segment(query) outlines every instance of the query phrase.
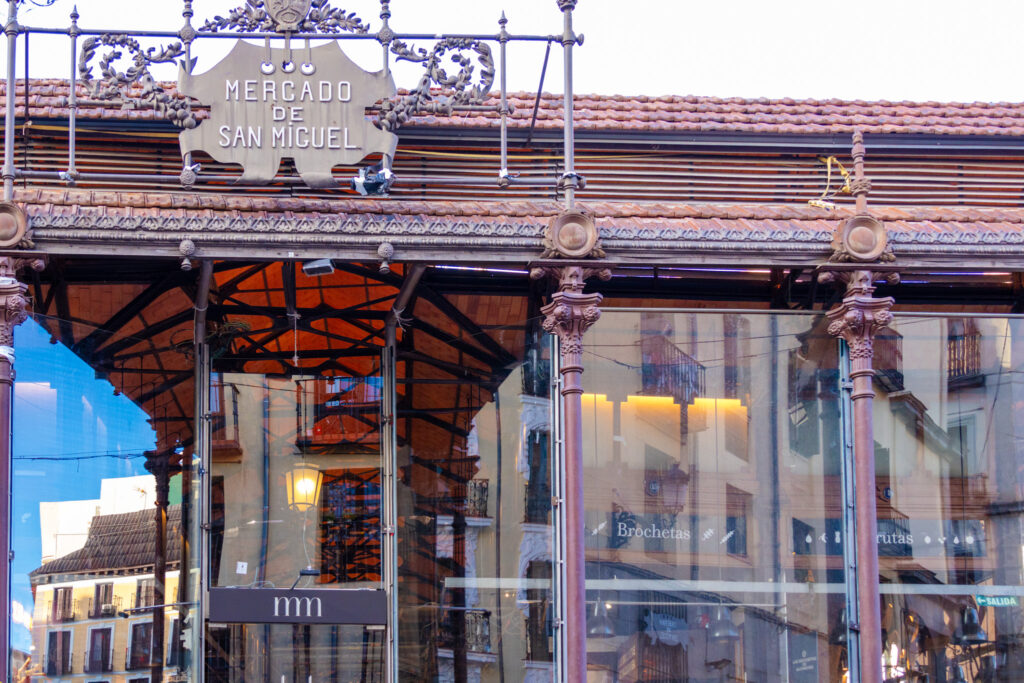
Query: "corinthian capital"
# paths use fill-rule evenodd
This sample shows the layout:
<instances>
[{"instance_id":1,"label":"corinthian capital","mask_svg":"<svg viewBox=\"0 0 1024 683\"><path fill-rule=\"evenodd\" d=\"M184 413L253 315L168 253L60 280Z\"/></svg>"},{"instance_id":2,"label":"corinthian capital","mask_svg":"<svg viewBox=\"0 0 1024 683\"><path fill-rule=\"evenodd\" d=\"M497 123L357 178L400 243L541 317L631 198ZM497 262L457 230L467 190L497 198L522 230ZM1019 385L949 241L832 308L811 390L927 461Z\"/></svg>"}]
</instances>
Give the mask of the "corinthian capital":
<instances>
[{"instance_id":1,"label":"corinthian capital","mask_svg":"<svg viewBox=\"0 0 1024 683\"><path fill-rule=\"evenodd\" d=\"M25 294L28 287L13 277L0 275L0 358L6 359L9 363L13 361L13 340L14 328L26 320L28 301Z\"/></svg>"},{"instance_id":2,"label":"corinthian capital","mask_svg":"<svg viewBox=\"0 0 1024 683\"><path fill-rule=\"evenodd\" d=\"M582 369L582 336L600 317L599 306L603 298L601 294L595 293L586 294L582 292L583 284L587 276L591 274L588 269L577 266L567 266L559 270L559 291L553 294L550 302L540 310L544 315L543 327L547 332L557 335L560 341L562 368ZM596 273L606 279L603 270Z\"/></svg>"},{"instance_id":3,"label":"corinthian capital","mask_svg":"<svg viewBox=\"0 0 1024 683\"><path fill-rule=\"evenodd\" d=\"M827 316L830 322L828 328L829 334L843 339L849 346L851 360L856 364L870 369L873 356L873 340L878 331L889 325L893 319L891 308L894 302L891 297L875 298L868 294L853 294L848 296L836 307L827 312Z\"/></svg>"}]
</instances>

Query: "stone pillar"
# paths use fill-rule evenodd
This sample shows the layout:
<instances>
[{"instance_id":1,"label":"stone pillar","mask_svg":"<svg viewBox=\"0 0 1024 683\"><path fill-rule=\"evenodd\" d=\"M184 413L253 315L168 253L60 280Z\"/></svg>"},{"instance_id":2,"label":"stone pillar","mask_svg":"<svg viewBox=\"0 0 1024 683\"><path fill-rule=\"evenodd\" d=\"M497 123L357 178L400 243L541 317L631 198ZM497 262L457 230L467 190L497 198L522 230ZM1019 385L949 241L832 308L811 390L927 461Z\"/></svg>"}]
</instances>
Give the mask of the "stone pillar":
<instances>
[{"instance_id":1,"label":"stone pillar","mask_svg":"<svg viewBox=\"0 0 1024 683\"><path fill-rule=\"evenodd\" d=\"M859 634L861 683L880 683L882 679L882 656L876 497L875 488L875 461L873 427L873 341L876 333L892 321L891 307L895 301L890 297L878 298L872 297L874 273L867 270L854 270L840 275L847 283L846 295L841 303L827 313L830 334L843 339L850 349L854 435L854 468L857 572L856 577L859 606L857 620Z\"/></svg>"},{"instance_id":2,"label":"stone pillar","mask_svg":"<svg viewBox=\"0 0 1024 683\"><path fill-rule=\"evenodd\" d=\"M10 615L10 572L11 544L10 533L12 430L12 418L14 371L14 328L26 320L28 300L25 295L27 287L14 277L14 264L10 258L0 258L0 491L0 536L2 540L0 547L0 614ZM0 622L0 661L5 679L11 679L8 618L2 618Z\"/></svg>"},{"instance_id":3,"label":"stone pillar","mask_svg":"<svg viewBox=\"0 0 1024 683\"><path fill-rule=\"evenodd\" d=\"M559 289L541 310L544 315L543 329L559 337L562 385L561 390L565 471L563 510L566 528L565 589L566 666L568 681L585 681L587 673L586 614L586 571L585 566L582 425L582 339L584 334L599 318L602 295L596 293L586 294L582 292L585 279L594 273L605 279L611 275L607 270L595 270L577 266L564 266L547 272L558 277Z\"/></svg>"}]
</instances>

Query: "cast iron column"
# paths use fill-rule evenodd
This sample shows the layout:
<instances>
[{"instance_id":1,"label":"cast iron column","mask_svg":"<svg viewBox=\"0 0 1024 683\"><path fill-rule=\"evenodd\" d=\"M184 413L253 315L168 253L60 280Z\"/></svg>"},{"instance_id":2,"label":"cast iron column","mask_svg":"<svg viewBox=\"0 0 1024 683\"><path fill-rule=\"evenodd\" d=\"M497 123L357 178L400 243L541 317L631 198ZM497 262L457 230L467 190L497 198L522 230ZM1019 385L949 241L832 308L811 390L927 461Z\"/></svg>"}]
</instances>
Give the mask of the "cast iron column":
<instances>
[{"instance_id":1,"label":"cast iron column","mask_svg":"<svg viewBox=\"0 0 1024 683\"><path fill-rule=\"evenodd\" d=\"M854 179L851 188L856 200L855 215L840 224L833 239L833 253L819 277L819 281L844 283L846 287L843 302L827 313L830 334L843 339L849 347L852 387L854 460L853 467L857 602L857 617L849 616L850 630L857 630L860 652L860 683L880 683L882 679L882 655L875 466L873 427L873 341L877 332L891 323L893 299L873 297L875 279L884 275L887 282L895 286L899 281L884 225L867 213L867 196L871 185L864 172L865 145L862 133L858 130L853 136Z\"/></svg>"},{"instance_id":2,"label":"cast iron column","mask_svg":"<svg viewBox=\"0 0 1024 683\"><path fill-rule=\"evenodd\" d=\"M11 496L12 416L14 372L14 328L27 318L26 285L19 282L13 275L12 259L4 258L0 260L0 490L0 536L3 540L0 544L0 593L0 615L10 615L10 579L11 557L10 521ZM0 663L3 667L3 677L6 681L11 676L10 663L8 617L0 618Z\"/></svg>"},{"instance_id":3,"label":"cast iron column","mask_svg":"<svg viewBox=\"0 0 1024 683\"><path fill-rule=\"evenodd\" d=\"M568 266L560 269L559 289L541 310L545 317L543 324L545 330L558 336L561 359L563 432L565 467L565 505L566 541L566 610L565 615L568 681L585 681L587 668L586 629L586 569L585 565L582 430L582 338L586 330L599 319L602 297L599 293L583 294L583 288L586 272L581 266Z\"/></svg>"},{"instance_id":4,"label":"cast iron column","mask_svg":"<svg viewBox=\"0 0 1024 683\"><path fill-rule=\"evenodd\" d=\"M847 294L841 304L827 313L830 334L841 338L848 344L851 369L854 434L854 457L857 581L862 683L880 683L882 676L881 660L882 656L875 480L875 463L872 407L874 394L873 343L875 334L892 321L891 308L894 302L891 297L881 299L873 297L872 271L851 271L847 285Z\"/></svg>"}]
</instances>

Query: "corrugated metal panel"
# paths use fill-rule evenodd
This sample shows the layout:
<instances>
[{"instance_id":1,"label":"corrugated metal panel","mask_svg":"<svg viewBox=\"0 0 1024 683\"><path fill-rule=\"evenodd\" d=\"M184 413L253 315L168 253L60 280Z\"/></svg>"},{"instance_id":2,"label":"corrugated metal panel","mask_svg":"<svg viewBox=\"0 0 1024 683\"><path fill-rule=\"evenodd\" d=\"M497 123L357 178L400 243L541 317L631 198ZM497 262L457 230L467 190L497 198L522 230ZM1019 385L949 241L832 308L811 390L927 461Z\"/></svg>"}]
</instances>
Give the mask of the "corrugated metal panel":
<instances>
[{"instance_id":1,"label":"corrugated metal panel","mask_svg":"<svg viewBox=\"0 0 1024 683\"><path fill-rule=\"evenodd\" d=\"M803 203L822 196L827 184L826 165L814 154L775 154L723 151L719 152L653 151L648 147L630 149L621 145L615 148L579 148L576 169L585 176L588 186L577 194L582 201L721 203ZM556 199L555 183L561 171L561 150L557 147L511 150L508 169L518 179L508 188L500 188L496 180L500 162L495 146L469 146L457 139L449 145L406 137L393 166L399 180L392 191L392 198L425 201ZM1024 159L1017 157L963 158L888 154L869 156L866 169L872 182L871 201L878 204L953 206L1024 206ZM79 182L80 187L176 191L182 162L173 133L112 134L79 130L76 163L79 172L98 175ZM327 192L310 190L298 183L289 161L283 163L278 183L263 186L233 184L241 169L220 164L203 155L197 155L204 176L221 176L217 182L200 182L196 192L221 192L228 186L234 193L327 196L353 193L346 188ZM17 168L54 173L67 169L66 133L56 126L21 129L16 148ZM355 167L338 167L334 170L341 183L358 173ZM64 185L57 178L32 178L32 185ZM837 190L843 182L833 167L831 190ZM850 202L849 197L839 196L836 202ZM130 180L123 174L147 176Z\"/></svg>"}]
</instances>

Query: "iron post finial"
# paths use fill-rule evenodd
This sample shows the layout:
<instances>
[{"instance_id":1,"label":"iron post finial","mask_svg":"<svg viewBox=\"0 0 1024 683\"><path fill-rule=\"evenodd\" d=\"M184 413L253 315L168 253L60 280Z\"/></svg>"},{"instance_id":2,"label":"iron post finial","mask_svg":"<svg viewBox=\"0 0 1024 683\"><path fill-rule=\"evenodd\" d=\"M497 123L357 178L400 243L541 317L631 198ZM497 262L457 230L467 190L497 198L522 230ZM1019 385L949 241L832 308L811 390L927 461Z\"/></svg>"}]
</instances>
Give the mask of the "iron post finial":
<instances>
[{"instance_id":1,"label":"iron post finial","mask_svg":"<svg viewBox=\"0 0 1024 683\"><path fill-rule=\"evenodd\" d=\"M573 10L576 6L578 0L558 0L558 6L560 11L564 12Z\"/></svg>"},{"instance_id":2,"label":"iron post finial","mask_svg":"<svg viewBox=\"0 0 1024 683\"><path fill-rule=\"evenodd\" d=\"M390 0L381 0L381 9L380 18L386 22L391 16L390 7Z\"/></svg>"},{"instance_id":3,"label":"iron post finial","mask_svg":"<svg viewBox=\"0 0 1024 683\"><path fill-rule=\"evenodd\" d=\"M74 5L70 15L71 22L76 22L80 17L77 9L77 5Z\"/></svg>"}]
</instances>

